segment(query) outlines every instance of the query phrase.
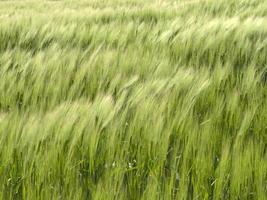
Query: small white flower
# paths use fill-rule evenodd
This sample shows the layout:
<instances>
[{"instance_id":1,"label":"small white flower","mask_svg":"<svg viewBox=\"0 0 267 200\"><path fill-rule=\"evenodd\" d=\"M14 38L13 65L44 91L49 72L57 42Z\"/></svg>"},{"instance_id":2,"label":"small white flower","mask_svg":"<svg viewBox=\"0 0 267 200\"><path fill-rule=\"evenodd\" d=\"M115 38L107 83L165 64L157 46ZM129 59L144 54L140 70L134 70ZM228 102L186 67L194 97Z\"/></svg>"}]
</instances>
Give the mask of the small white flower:
<instances>
[{"instance_id":1,"label":"small white flower","mask_svg":"<svg viewBox=\"0 0 267 200\"><path fill-rule=\"evenodd\" d=\"M130 168L134 167L133 166L133 165L130 161L128 164L129 169Z\"/></svg>"}]
</instances>

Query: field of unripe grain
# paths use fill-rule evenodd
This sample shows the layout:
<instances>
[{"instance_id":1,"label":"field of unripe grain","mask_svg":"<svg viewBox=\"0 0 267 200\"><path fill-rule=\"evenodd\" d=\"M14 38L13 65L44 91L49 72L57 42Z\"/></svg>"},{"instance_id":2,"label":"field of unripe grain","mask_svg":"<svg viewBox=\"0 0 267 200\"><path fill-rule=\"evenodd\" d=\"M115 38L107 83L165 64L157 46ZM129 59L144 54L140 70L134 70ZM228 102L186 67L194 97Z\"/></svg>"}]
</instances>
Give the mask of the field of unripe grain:
<instances>
[{"instance_id":1,"label":"field of unripe grain","mask_svg":"<svg viewBox=\"0 0 267 200\"><path fill-rule=\"evenodd\" d=\"M51 199L68 200L78 199L101 200L267 200L267 0L56 0L0 0L0 199L11 200L47 200Z\"/></svg>"}]
</instances>

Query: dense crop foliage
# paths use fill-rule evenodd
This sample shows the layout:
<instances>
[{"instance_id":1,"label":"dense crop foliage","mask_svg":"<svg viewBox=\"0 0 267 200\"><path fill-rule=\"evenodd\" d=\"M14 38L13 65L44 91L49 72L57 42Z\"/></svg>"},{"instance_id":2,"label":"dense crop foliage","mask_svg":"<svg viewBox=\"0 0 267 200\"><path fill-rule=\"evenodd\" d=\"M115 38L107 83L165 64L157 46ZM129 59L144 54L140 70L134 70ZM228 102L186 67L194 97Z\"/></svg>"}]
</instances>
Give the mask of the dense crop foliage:
<instances>
[{"instance_id":1,"label":"dense crop foliage","mask_svg":"<svg viewBox=\"0 0 267 200\"><path fill-rule=\"evenodd\" d=\"M25 1L0 1L0 199L74 199L113 200L194 199L255 199L263 200L267 199L267 6L266 0L125 0L39 1L27 0Z\"/></svg>"}]
</instances>

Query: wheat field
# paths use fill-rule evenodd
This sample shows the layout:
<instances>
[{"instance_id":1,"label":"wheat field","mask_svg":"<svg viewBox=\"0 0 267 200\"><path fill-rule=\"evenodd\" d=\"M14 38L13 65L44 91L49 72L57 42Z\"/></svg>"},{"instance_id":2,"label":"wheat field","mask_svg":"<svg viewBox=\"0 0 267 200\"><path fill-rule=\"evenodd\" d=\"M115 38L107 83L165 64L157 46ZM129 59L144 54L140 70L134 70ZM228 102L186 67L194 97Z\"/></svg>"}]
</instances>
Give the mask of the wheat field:
<instances>
[{"instance_id":1,"label":"wheat field","mask_svg":"<svg viewBox=\"0 0 267 200\"><path fill-rule=\"evenodd\" d=\"M267 0L56 0L0 0L0 199L30 200L41 199L131 200L267 200Z\"/></svg>"}]
</instances>

